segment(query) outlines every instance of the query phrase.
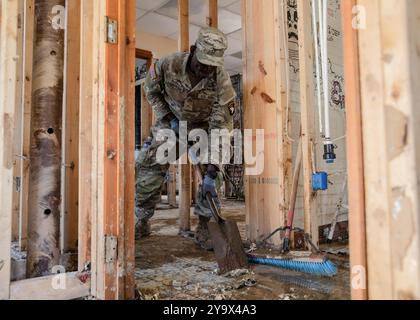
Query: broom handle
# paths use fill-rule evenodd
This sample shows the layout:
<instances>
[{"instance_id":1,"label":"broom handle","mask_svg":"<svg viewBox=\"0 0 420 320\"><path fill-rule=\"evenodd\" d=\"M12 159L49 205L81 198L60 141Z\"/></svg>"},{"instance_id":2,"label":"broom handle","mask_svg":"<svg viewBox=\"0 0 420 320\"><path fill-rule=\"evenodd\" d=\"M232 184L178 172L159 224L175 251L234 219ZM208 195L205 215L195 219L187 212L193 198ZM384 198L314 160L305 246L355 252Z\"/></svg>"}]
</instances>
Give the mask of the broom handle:
<instances>
[{"instance_id":1,"label":"broom handle","mask_svg":"<svg viewBox=\"0 0 420 320\"><path fill-rule=\"evenodd\" d=\"M297 194L299 182L302 163L302 140L300 137L299 142L297 154L296 163L294 170L292 186L290 201L287 220L287 226L286 231L285 238L290 239L290 236L293 224L295 207L296 205Z\"/></svg>"}]
</instances>

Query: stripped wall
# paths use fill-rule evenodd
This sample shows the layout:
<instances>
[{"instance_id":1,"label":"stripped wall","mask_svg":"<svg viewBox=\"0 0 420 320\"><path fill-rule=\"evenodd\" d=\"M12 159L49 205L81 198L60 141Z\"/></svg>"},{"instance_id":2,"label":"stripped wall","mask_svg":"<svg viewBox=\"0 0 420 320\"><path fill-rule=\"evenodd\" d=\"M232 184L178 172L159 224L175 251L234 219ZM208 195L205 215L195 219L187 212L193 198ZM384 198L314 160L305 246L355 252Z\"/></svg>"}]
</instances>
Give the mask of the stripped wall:
<instances>
[{"instance_id":1,"label":"stripped wall","mask_svg":"<svg viewBox=\"0 0 420 320\"><path fill-rule=\"evenodd\" d=\"M332 139L339 138L345 136L345 116L344 93L342 34L342 23L340 7L340 0L328 0L328 29L329 33L328 40L329 62L329 93ZM330 224L335 214L337 203L340 197L347 170L345 138L334 142L337 146L336 152L337 158L336 163L327 165L323 159L323 145L321 135L318 134L315 147L316 153L315 161L317 171L325 171L329 173L329 190L317 193L318 213L318 226ZM288 24L287 28L290 66L289 71L290 112L291 130L288 135L293 141L293 158L296 158L300 125L300 101L299 78L298 27L297 5L296 0L287 0L287 10ZM296 208L295 226L303 229L303 178L301 177ZM314 124L317 134L319 131L318 108L315 113ZM339 221L347 220L347 214L339 216ZM347 204L347 186L346 188L344 203Z\"/></svg>"}]
</instances>

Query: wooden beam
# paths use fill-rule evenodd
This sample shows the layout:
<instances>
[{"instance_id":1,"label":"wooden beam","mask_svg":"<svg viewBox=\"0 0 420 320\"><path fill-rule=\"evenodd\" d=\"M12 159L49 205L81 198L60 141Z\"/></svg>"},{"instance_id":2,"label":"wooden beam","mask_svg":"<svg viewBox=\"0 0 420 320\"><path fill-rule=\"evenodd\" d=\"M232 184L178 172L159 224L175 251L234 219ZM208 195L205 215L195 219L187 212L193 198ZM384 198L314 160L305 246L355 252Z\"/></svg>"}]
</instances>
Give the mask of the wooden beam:
<instances>
[{"instance_id":1,"label":"wooden beam","mask_svg":"<svg viewBox=\"0 0 420 320\"><path fill-rule=\"evenodd\" d=\"M207 24L209 27L218 28L218 0L208 0L209 12L209 14Z\"/></svg>"},{"instance_id":2,"label":"wooden beam","mask_svg":"<svg viewBox=\"0 0 420 320\"><path fill-rule=\"evenodd\" d=\"M10 300L72 300L90 296L90 283L89 278L86 283L81 282L77 273L69 273L65 274L55 275L13 282L10 288Z\"/></svg>"},{"instance_id":3,"label":"wooden beam","mask_svg":"<svg viewBox=\"0 0 420 320\"><path fill-rule=\"evenodd\" d=\"M24 9L25 11L24 1L20 0L18 1L19 11L17 41L17 49L18 57L17 55L16 76L16 101L15 108L14 131L14 140L13 144L14 148L13 155L14 153L14 159L13 163L14 167L14 171L13 175L14 179L13 207L12 220L12 238L14 242L20 239L20 223L21 201L21 179L22 167L24 160L22 156L22 138L24 129L23 126L23 103L22 105L23 97L24 75L23 71L24 57Z\"/></svg>"},{"instance_id":4,"label":"wooden beam","mask_svg":"<svg viewBox=\"0 0 420 320\"><path fill-rule=\"evenodd\" d=\"M190 220L191 196L191 164L184 164L180 166L180 178L181 182L180 199L180 219L179 224L181 233L183 232L190 231L191 227ZM188 52L190 48L189 43L189 0L179 0L178 5L178 15L180 35L179 38L179 52Z\"/></svg>"},{"instance_id":5,"label":"wooden beam","mask_svg":"<svg viewBox=\"0 0 420 320\"><path fill-rule=\"evenodd\" d=\"M359 59L358 31L353 28L353 9L357 2L356 0L344 0L342 4L344 39L345 86L346 98L347 140L348 167L349 207L350 258L351 264L352 280L358 285L352 285L352 300L365 300L368 298L367 293L367 277L360 277L366 274L367 269L366 258L366 235L365 212L364 168L363 158L362 123L360 88Z\"/></svg>"},{"instance_id":6,"label":"wooden beam","mask_svg":"<svg viewBox=\"0 0 420 320\"><path fill-rule=\"evenodd\" d=\"M78 143L79 139L79 112L80 74L80 25L81 19L80 14L81 0L67 1L67 44L66 85L66 94L65 143L65 198L63 199L65 212L65 231L64 250L67 251L77 252L78 242L78 200L79 196L78 183L79 159L78 155L79 149Z\"/></svg>"},{"instance_id":7,"label":"wooden beam","mask_svg":"<svg viewBox=\"0 0 420 320\"><path fill-rule=\"evenodd\" d=\"M122 267L122 284L120 291L120 299L133 300L135 297L135 222L134 218L135 206L135 178L133 174L135 171L135 73L136 35L136 1L132 0L126 0L124 10L126 23L124 37L126 46L125 49L125 60L123 63L125 70L123 77L125 81L125 119L123 119L125 128L124 137L124 175L123 179L124 195L124 220L122 221L124 230L124 237L122 237L124 249L124 255L119 255L119 262Z\"/></svg>"},{"instance_id":8,"label":"wooden beam","mask_svg":"<svg viewBox=\"0 0 420 320\"><path fill-rule=\"evenodd\" d=\"M192 203L191 202L191 168L190 164L181 165L181 174L180 178L181 182L180 203L179 205L180 209L180 219L179 223L180 229L180 233L187 232L191 230L190 215L190 211Z\"/></svg>"},{"instance_id":9,"label":"wooden beam","mask_svg":"<svg viewBox=\"0 0 420 320\"><path fill-rule=\"evenodd\" d=\"M91 294L100 300L105 298L104 276L105 244L103 227L104 221L104 156L104 127L105 119L104 115L105 95L105 29L106 4L103 0L81 1L81 43L80 114L79 137L79 257L79 271L83 270L84 266L89 262L91 263Z\"/></svg>"},{"instance_id":10,"label":"wooden beam","mask_svg":"<svg viewBox=\"0 0 420 320\"><path fill-rule=\"evenodd\" d=\"M94 145L94 133L93 120L96 115L95 106L94 89L98 82L97 59L95 56L94 46L98 44L94 31L96 19L93 14L95 1L82 1L81 8L80 79L79 110L79 149L78 153L79 157L79 174L78 225L78 268L81 272L85 265L91 261L91 239L93 203L94 199L93 191L96 185L93 180L94 174L94 159L93 155Z\"/></svg>"},{"instance_id":11,"label":"wooden beam","mask_svg":"<svg viewBox=\"0 0 420 320\"><path fill-rule=\"evenodd\" d=\"M153 59L153 55L151 51L141 49L137 48L136 49L136 58L143 59L147 61L146 68L149 69L152 63Z\"/></svg>"},{"instance_id":12,"label":"wooden beam","mask_svg":"<svg viewBox=\"0 0 420 320\"><path fill-rule=\"evenodd\" d=\"M360 83L362 100L364 159L365 170L367 258L368 270L368 287L370 299L420 299L420 235L419 231L420 221L419 185L420 167L420 148L419 133L420 113L418 109L420 77L420 60L418 52L420 45L419 35L420 25L420 3L411 0L397 1L371 0L359 0L358 4L364 7L367 16L365 29L359 29Z\"/></svg>"},{"instance_id":13,"label":"wooden beam","mask_svg":"<svg viewBox=\"0 0 420 320\"><path fill-rule=\"evenodd\" d=\"M385 120L384 103L382 59L381 44L381 38L377 36L380 32L380 0L369 0L365 1L358 1L358 5L363 5L370 17L366 21L366 30L359 30L360 83L361 89L360 93L362 108L364 156L366 203L366 226L369 285L369 299L392 299L392 281L390 244L390 224L388 215L390 211L387 192L387 181L388 175L384 174L387 169L386 158L387 148ZM376 87L370 87L373 82Z\"/></svg>"},{"instance_id":14,"label":"wooden beam","mask_svg":"<svg viewBox=\"0 0 420 320\"><path fill-rule=\"evenodd\" d=\"M13 181L13 123L15 115L16 91L16 71L17 63L16 56L18 56L17 47L18 21L18 1L1 1L0 6L0 64L2 67L0 71L0 201L1 205L0 216L0 300L10 298L10 263L12 219Z\"/></svg>"},{"instance_id":15,"label":"wooden beam","mask_svg":"<svg viewBox=\"0 0 420 320\"><path fill-rule=\"evenodd\" d=\"M61 179L62 151L62 137L64 57L64 31L65 27L63 19L65 14L65 0L35 0L36 7L34 41L34 61L32 94L33 98L31 120L31 138L29 196L27 277L47 276L53 267L59 264L60 256L59 243L61 207Z\"/></svg>"},{"instance_id":16,"label":"wooden beam","mask_svg":"<svg viewBox=\"0 0 420 320\"><path fill-rule=\"evenodd\" d=\"M313 74L314 54L314 45L312 33L312 26L311 3L306 0L297 0L298 16L299 50L300 80L300 97L302 132L303 171L304 187L304 226L305 232L311 236L313 242L317 244L319 239L318 230L318 225L316 209L316 195L313 191L312 187L313 161L313 144L315 143L314 112L315 99L314 98L314 78Z\"/></svg>"},{"instance_id":17,"label":"wooden beam","mask_svg":"<svg viewBox=\"0 0 420 320\"><path fill-rule=\"evenodd\" d=\"M284 7L280 9L278 21L280 26L278 30L278 36L281 40L279 45L280 49L280 53L279 57L280 61L279 67L280 73L280 108L279 110L280 118L277 122L277 132L281 133L281 138L277 139L278 158L282 164L279 168L280 186L280 206L286 208L290 207L291 196L293 184L293 176L294 172L293 159L293 155L292 151L293 143L286 133L286 132L290 133L292 129L290 115L290 98L291 92L289 92L288 82L289 72L285 71L290 69L290 63L287 57L289 56L288 33L286 32L288 23L287 8L287 2L284 0L279 4ZM285 225L287 225L287 220L288 210L282 208L281 213L281 218Z\"/></svg>"},{"instance_id":18,"label":"wooden beam","mask_svg":"<svg viewBox=\"0 0 420 320\"><path fill-rule=\"evenodd\" d=\"M31 121L32 95L32 81L33 59L34 18L34 10L35 12L34 0L26 0L25 21L25 70L24 99L24 106L23 125L24 129L23 136L22 154L24 161L22 167L22 172L21 176L22 178L21 201L22 203L21 208L20 224L22 240L22 249L26 250L28 213L29 179L29 170L30 166L29 157L30 153Z\"/></svg>"},{"instance_id":19,"label":"wooden beam","mask_svg":"<svg viewBox=\"0 0 420 320\"><path fill-rule=\"evenodd\" d=\"M180 52L189 52L190 48L189 43L189 0L178 0L178 15L179 31L178 48Z\"/></svg>"},{"instance_id":20,"label":"wooden beam","mask_svg":"<svg viewBox=\"0 0 420 320\"><path fill-rule=\"evenodd\" d=\"M107 243L106 237L113 237L118 238L120 228L118 219L123 213L121 205L122 201L120 171L123 170L121 162L123 151L120 147L121 139L120 130L124 130L124 126L120 128L121 122L121 111L120 106L123 87L120 87L121 57L121 46L118 44L113 44L107 43L105 47L105 65L107 66L105 72L105 115L104 132L100 132L104 137L104 141L105 145L102 157L104 157L104 175L103 232L104 238L98 240ZM106 259L106 255L109 249L107 245L105 245L104 260L97 262L104 264L104 273L101 280L103 281L104 291L103 295L105 300L116 300L119 295L119 291L117 271L118 270L117 259ZM106 16L110 19L118 21L118 41L121 42L122 29L124 31L125 17L120 17L120 1L114 1L106 0Z\"/></svg>"},{"instance_id":21,"label":"wooden beam","mask_svg":"<svg viewBox=\"0 0 420 320\"><path fill-rule=\"evenodd\" d=\"M168 193L168 204L172 207L177 207L176 192L176 182L177 170L177 166L175 165L171 165L169 169L169 177L167 193Z\"/></svg>"},{"instance_id":22,"label":"wooden beam","mask_svg":"<svg viewBox=\"0 0 420 320\"><path fill-rule=\"evenodd\" d=\"M134 73L130 69L134 70L135 54L135 16L135 0L106 0L106 16L118 22L118 44L106 43L105 48L105 115L104 131L99 133L104 135L104 151L102 155L104 162L104 179L103 218L103 238L99 237L99 241L105 242L104 260L98 260L97 263L103 263L103 273L97 275L103 286L100 296L108 300L114 300L134 297L134 196L134 152L135 148L134 137ZM113 239L117 240L117 257L109 256L113 249L107 245L113 243Z\"/></svg>"},{"instance_id":23,"label":"wooden beam","mask_svg":"<svg viewBox=\"0 0 420 320\"><path fill-rule=\"evenodd\" d=\"M196 196L199 190L200 186L198 182L197 175L195 171L192 166L191 168L191 198L192 204L194 207L197 203L196 202L197 198Z\"/></svg>"},{"instance_id":24,"label":"wooden beam","mask_svg":"<svg viewBox=\"0 0 420 320\"><path fill-rule=\"evenodd\" d=\"M244 42L243 46L244 60L244 128L253 130L253 136L245 140L245 144L253 145L254 155L256 148L256 130L264 129L264 158L256 161L264 161L263 171L245 175L245 190L248 236L251 241L257 241L285 224L287 212L287 199L290 192L290 185L286 172L291 169L290 151L286 151L290 146L285 140L284 136L286 121L285 115L286 103L284 86L285 72L288 67L285 60L285 41L280 37L284 32L285 25L280 8L281 2L274 0L267 0L260 2L249 0L244 0L242 9ZM281 246L280 235L271 239L272 245ZM247 165L247 172L256 165Z\"/></svg>"}]
</instances>

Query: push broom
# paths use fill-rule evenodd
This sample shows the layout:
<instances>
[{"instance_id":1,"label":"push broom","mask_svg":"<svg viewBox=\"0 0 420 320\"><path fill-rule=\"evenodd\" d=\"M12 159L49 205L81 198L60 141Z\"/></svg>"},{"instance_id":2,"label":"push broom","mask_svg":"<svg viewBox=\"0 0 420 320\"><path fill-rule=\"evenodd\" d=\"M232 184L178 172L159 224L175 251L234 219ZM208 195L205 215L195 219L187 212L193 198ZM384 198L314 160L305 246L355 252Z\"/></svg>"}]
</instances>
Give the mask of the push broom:
<instances>
[{"instance_id":1,"label":"push broom","mask_svg":"<svg viewBox=\"0 0 420 320\"><path fill-rule=\"evenodd\" d=\"M299 181L302 162L302 141L300 137L297 155L296 164L294 170L292 187L286 228L277 230L269 236L271 236L278 231L285 230L285 235L283 240L282 255L278 256L262 256L248 255L249 263L268 265L290 270L324 276L334 276L337 272L337 268L334 263L327 259L311 241L308 235L305 235L305 239L317 253L310 252L290 253L290 239L293 226L294 215Z\"/></svg>"}]
</instances>

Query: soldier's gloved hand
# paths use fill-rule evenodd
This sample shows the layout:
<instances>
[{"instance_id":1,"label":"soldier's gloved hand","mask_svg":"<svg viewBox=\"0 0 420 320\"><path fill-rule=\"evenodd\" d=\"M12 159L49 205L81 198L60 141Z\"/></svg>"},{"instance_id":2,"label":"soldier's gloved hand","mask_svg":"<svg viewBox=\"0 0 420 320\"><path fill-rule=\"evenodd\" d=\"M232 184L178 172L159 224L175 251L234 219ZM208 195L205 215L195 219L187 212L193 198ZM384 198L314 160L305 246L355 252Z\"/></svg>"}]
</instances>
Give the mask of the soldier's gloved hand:
<instances>
[{"instance_id":1,"label":"soldier's gloved hand","mask_svg":"<svg viewBox=\"0 0 420 320\"><path fill-rule=\"evenodd\" d=\"M171 129L178 135L179 135L179 121L175 116L170 122Z\"/></svg>"},{"instance_id":2,"label":"soldier's gloved hand","mask_svg":"<svg viewBox=\"0 0 420 320\"><path fill-rule=\"evenodd\" d=\"M203 196L206 197L208 193L209 194L214 198L216 198L218 197L216 187L216 183L215 179L213 179L208 175L206 175L203 181L203 187L202 185L203 192Z\"/></svg>"},{"instance_id":3,"label":"soldier's gloved hand","mask_svg":"<svg viewBox=\"0 0 420 320\"><path fill-rule=\"evenodd\" d=\"M213 198L217 198L218 197L216 187L217 170L215 166L210 164L209 164L207 168L207 172L203 181L203 196L206 197L207 193L210 193Z\"/></svg>"}]
</instances>

